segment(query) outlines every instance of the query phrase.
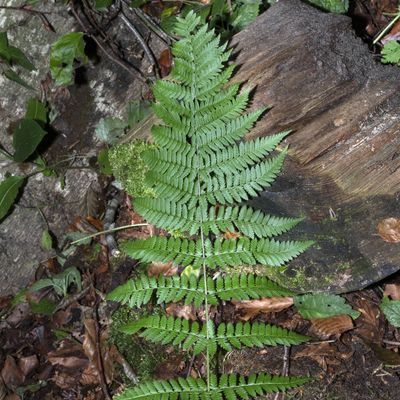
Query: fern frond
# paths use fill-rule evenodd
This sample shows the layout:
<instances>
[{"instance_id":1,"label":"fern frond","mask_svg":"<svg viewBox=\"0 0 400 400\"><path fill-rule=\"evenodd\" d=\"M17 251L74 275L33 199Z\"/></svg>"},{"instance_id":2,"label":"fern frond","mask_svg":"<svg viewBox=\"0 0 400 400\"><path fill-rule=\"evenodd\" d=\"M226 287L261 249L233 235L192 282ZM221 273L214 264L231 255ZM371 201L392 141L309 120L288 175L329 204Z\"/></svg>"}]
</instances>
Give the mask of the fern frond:
<instances>
[{"instance_id":1,"label":"fern frond","mask_svg":"<svg viewBox=\"0 0 400 400\"><path fill-rule=\"evenodd\" d=\"M201 326L196 322L189 323L187 319L162 316L162 317L156 315L143 318L128 324L121 327L120 331L127 334L133 334L141 330L140 336L141 336L152 342L166 344L181 345L184 350L188 350L192 347L194 355L199 354L207 348L210 355L215 355L217 348L215 334L215 328L212 320Z\"/></svg>"},{"instance_id":2,"label":"fern frond","mask_svg":"<svg viewBox=\"0 0 400 400\"><path fill-rule=\"evenodd\" d=\"M239 349L243 346L250 347L262 347L267 345L272 346L279 345L286 345L288 346L303 343L311 339L310 338L287 330L278 326L264 324L256 322L251 324L247 322L246 323L228 324L222 323L218 325L216 337L217 343L218 345L227 351L231 351L235 348Z\"/></svg>"},{"instance_id":3,"label":"fern frond","mask_svg":"<svg viewBox=\"0 0 400 400\"><path fill-rule=\"evenodd\" d=\"M209 239L205 240L205 256L203 260L202 245L201 240L193 240L170 237L151 237L144 240L138 240L125 242L121 247L124 252L131 257L146 262L171 262L185 266L192 265L195 269L203 265L203 261L209 268L232 266L243 264L253 265L258 263L270 266L281 266L295 257L307 249L313 243L309 241L294 241L280 242L273 240L240 238L236 240L223 240L212 243Z\"/></svg>"},{"instance_id":4,"label":"fern frond","mask_svg":"<svg viewBox=\"0 0 400 400\"><path fill-rule=\"evenodd\" d=\"M271 159L267 160L241 172L233 175L229 174L208 179L205 183L203 193L196 197L192 195L189 207L194 206L199 201L205 200L214 205L218 203L223 204L239 202L246 200L253 196L257 196L259 191L271 184L281 169L286 153L286 149L277 156Z\"/></svg>"},{"instance_id":5,"label":"fern frond","mask_svg":"<svg viewBox=\"0 0 400 400\"><path fill-rule=\"evenodd\" d=\"M116 288L107 295L107 299L119 302L134 307L139 307L149 302L154 292L156 293L157 303L184 301L185 304L194 303L197 308L205 302L204 283L204 278L198 279L193 273L189 277L185 275L179 276L167 277L161 276L157 278L143 275L136 279L129 280L124 284ZM294 293L287 289L281 287L264 276L259 276L251 274L237 274L224 277L218 277L215 281L210 277L207 278L208 298L208 304L213 305L217 305L219 300L229 301L234 300L243 300L258 299L264 297L294 296Z\"/></svg>"},{"instance_id":6,"label":"fern frond","mask_svg":"<svg viewBox=\"0 0 400 400\"><path fill-rule=\"evenodd\" d=\"M218 325L216 333L214 323L211 321L201 326L196 322L189 323L187 319L162 316L150 316L138 320L123 326L120 329L123 333L132 334L142 331L139 335L155 343L181 345L184 350L192 349L195 356L207 348L210 355L214 355L217 349L217 345L230 352L234 348L240 349L242 346L251 347L275 346L279 344L284 345L290 345L299 344L309 340L308 337L292 332L280 327L257 322L252 324L248 322L246 323L229 324L222 323ZM206 331L208 325L208 336Z\"/></svg>"},{"instance_id":7,"label":"fern frond","mask_svg":"<svg viewBox=\"0 0 400 400\"><path fill-rule=\"evenodd\" d=\"M219 379L214 375L210 375L210 383L208 392L206 381L200 378L196 379L192 378L179 378L175 380L161 381L152 381L143 383L135 387L127 389L122 393L114 398L117 400L175 400L179 399L186 400L222 400L222 398L229 400L250 399L266 393L273 393L281 391L285 391L299 386L311 381L310 377L295 377L273 376L264 373L252 375L248 377L239 376L234 374L222 375Z\"/></svg>"},{"instance_id":8,"label":"fern frond","mask_svg":"<svg viewBox=\"0 0 400 400\"><path fill-rule=\"evenodd\" d=\"M257 237L259 238L276 236L288 231L299 223L303 219L299 218L277 217L265 214L259 210L255 210L250 207L246 206L227 207L223 206L217 207L212 207L201 215L201 208L196 208L189 209L185 203L169 201L157 198L137 198L134 203L135 210L149 222L163 229L171 231L176 230L187 232L191 235L198 234L201 226L206 236L211 232L218 235L227 231L233 232L237 230L244 235L252 238Z\"/></svg>"},{"instance_id":9,"label":"fern frond","mask_svg":"<svg viewBox=\"0 0 400 400\"><path fill-rule=\"evenodd\" d=\"M231 174L237 172L239 172L245 168L254 164L265 158L268 153L275 149L279 142L291 132L289 130L278 134L256 139L251 141L243 142L225 148L224 151L211 154L206 153L202 154L203 164L199 171L202 177L206 177L209 173L224 174Z\"/></svg>"}]
</instances>

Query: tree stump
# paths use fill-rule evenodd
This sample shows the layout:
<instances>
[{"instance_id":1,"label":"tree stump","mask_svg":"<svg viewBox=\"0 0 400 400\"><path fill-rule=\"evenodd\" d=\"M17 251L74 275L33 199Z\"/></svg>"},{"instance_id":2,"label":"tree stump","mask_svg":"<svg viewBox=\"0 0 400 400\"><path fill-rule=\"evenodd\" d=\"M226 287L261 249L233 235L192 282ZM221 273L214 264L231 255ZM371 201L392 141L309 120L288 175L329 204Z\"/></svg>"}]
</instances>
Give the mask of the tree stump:
<instances>
[{"instance_id":1,"label":"tree stump","mask_svg":"<svg viewBox=\"0 0 400 400\"><path fill-rule=\"evenodd\" d=\"M297 0L281 0L232 40L238 68L235 80L244 81L255 87L253 103L254 108L268 105L272 107L248 137L261 136L288 129L295 130L286 141L289 145L289 153L282 176L266 191L250 204L272 213L296 216L302 215L306 218L289 237L314 239L316 243L310 250L289 265L283 274L274 270L267 273L285 286L302 291L317 290L344 292L362 288L395 272L400 268L400 244L386 242L378 235L377 226L382 219L400 216L400 113L400 68L383 66L362 41L356 37L348 17L323 13Z\"/></svg>"}]
</instances>

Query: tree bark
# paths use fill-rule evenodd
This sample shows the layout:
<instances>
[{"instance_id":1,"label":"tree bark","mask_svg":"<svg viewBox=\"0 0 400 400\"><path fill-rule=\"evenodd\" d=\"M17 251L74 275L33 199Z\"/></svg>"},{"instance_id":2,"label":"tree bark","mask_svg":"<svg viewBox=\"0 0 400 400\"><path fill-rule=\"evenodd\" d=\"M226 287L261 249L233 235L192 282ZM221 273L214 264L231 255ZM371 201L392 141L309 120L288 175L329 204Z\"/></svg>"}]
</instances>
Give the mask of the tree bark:
<instances>
[{"instance_id":1,"label":"tree bark","mask_svg":"<svg viewBox=\"0 0 400 400\"><path fill-rule=\"evenodd\" d=\"M303 215L305 220L290 237L314 239L316 243L313 248L297 259L282 273L272 270L267 273L286 286L299 290L324 290L338 292L360 289L393 273L400 268L400 243L387 243L378 235L377 226L382 219L399 216L400 194L400 68L381 65L379 60L355 34L349 17L323 13L297 0L281 0L232 40L238 68L235 80L244 81L255 87L252 107L272 106L248 137L250 138L265 135L288 129L294 130L286 141L289 146L289 153L282 176L252 204L269 212L294 216Z\"/></svg>"}]
</instances>

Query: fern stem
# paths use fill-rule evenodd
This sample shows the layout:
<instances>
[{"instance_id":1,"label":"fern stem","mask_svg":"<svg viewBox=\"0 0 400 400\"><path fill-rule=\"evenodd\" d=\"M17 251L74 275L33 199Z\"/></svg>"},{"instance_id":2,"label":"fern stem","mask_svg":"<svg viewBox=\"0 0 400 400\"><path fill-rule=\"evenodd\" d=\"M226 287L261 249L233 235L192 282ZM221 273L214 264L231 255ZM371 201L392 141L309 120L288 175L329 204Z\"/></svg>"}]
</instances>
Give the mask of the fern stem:
<instances>
[{"instance_id":1,"label":"fern stem","mask_svg":"<svg viewBox=\"0 0 400 400\"><path fill-rule=\"evenodd\" d=\"M200 236L202 248L202 257L203 261L202 264L202 268L204 284L204 296L205 300L204 304L205 308L205 315L206 333L207 343L209 343L209 316L208 293L207 273L206 264L206 258L205 241L203 227L203 217L201 214L200 232ZM210 359L209 348L207 345L206 350L206 376L207 392L210 392ZM200 198L201 193L201 189L199 167L199 149L197 144L196 146L196 153L197 185L198 197Z\"/></svg>"}]
</instances>

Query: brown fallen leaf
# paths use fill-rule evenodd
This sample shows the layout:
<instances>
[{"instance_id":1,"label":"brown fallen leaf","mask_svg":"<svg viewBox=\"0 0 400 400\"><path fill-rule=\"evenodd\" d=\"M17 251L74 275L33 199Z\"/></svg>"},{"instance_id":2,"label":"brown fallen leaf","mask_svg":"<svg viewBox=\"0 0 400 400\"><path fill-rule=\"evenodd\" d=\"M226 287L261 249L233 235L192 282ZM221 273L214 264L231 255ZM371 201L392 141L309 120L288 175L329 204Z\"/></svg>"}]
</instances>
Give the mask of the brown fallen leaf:
<instances>
[{"instance_id":1,"label":"brown fallen leaf","mask_svg":"<svg viewBox=\"0 0 400 400\"><path fill-rule=\"evenodd\" d=\"M11 355L7 355L5 362L0 374L3 381L6 386L11 389L14 390L23 383L25 379L24 375L18 366L15 360Z\"/></svg>"},{"instance_id":2,"label":"brown fallen leaf","mask_svg":"<svg viewBox=\"0 0 400 400\"><path fill-rule=\"evenodd\" d=\"M322 369L326 371L329 366L336 366L341 364L341 360L345 360L349 358L353 355L354 351L346 352L348 353L339 352L335 345L331 343L321 343L319 344L311 345L307 346L301 351L297 353L292 357L295 359L305 357L311 358L319 364Z\"/></svg>"},{"instance_id":3,"label":"brown fallen leaf","mask_svg":"<svg viewBox=\"0 0 400 400\"><path fill-rule=\"evenodd\" d=\"M158 60L158 64L160 68L161 77L163 77L167 76L170 72L172 64L172 54L169 48L168 48L164 50L163 50L160 55Z\"/></svg>"},{"instance_id":4,"label":"brown fallen leaf","mask_svg":"<svg viewBox=\"0 0 400 400\"><path fill-rule=\"evenodd\" d=\"M75 374L71 374L63 371L56 371L52 379L56 385L62 389L67 390L73 388L75 388L77 383L79 379Z\"/></svg>"},{"instance_id":5,"label":"brown fallen leaf","mask_svg":"<svg viewBox=\"0 0 400 400\"><path fill-rule=\"evenodd\" d=\"M82 373L81 377L79 382L83 384L84 385L90 385L99 384L99 377L97 369L93 364L89 364Z\"/></svg>"},{"instance_id":6,"label":"brown fallen leaf","mask_svg":"<svg viewBox=\"0 0 400 400\"><path fill-rule=\"evenodd\" d=\"M239 232L234 232L226 231L223 235L224 238L227 239L236 239L242 236L241 235Z\"/></svg>"},{"instance_id":7,"label":"brown fallen leaf","mask_svg":"<svg viewBox=\"0 0 400 400\"><path fill-rule=\"evenodd\" d=\"M381 346L375 343L366 343L373 351L374 354L378 360L382 362L386 365L395 366L399 366L400 364L400 356L398 353L388 349L384 348Z\"/></svg>"},{"instance_id":8,"label":"brown fallen leaf","mask_svg":"<svg viewBox=\"0 0 400 400\"><path fill-rule=\"evenodd\" d=\"M383 295L386 296L390 297L393 300L400 300L400 284L385 284L384 287L384 291Z\"/></svg>"},{"instance_id":9,"label":"brown fallen leaf","mask_svg":"<svg viewBox=\"0 0 400 400\"><path fill-rule=\"evenodd\" d=\"M347 315L338 315L340 316L335 316L321 319L311 320L312 325L314 330L318 335L321 339L326 339L333 335L340 335L345 332L350 330L354 328L353 322L351 317Z\"/></svg>"},{"instance_id":10,"label":"brown fallen leaf","mask_svg":"<svg viewBox=\"0 0 400 400\"><path fill-rule=\"evenodd\" d=\"M400 219L394 218L388 218L379 222L378 227L378 233L384 241L390 242L392 243L396 243L400 241Z\"/></svg>"},{"instance_id":11,"label":"brown fallen leaf","mask_svg":"<svg viewBox=\"0 0 400 400\"><path fill-rule=\"evenodd\" d=\"M240 319L246 321L252 318L260 313L278 312L290 307L293 305L293 297L272 297L270 298L263 298L256 300L251 300L233 301L232 303L234 304L236 309L242 312Z\"/></svg>"},{"instance_id":12,"label":"brown fallen leaf","mask_svg":"<svg viewBox=\"0 0 400 400\"><path fill-rule=\"evenodd\" d=\"M49 362L54 365L58 365L62 366L66 368L77 370L86 368L89 362L86 356L83 354L81 346L72 342L68 340L63 340L57 350L49 352L47 357Z\"/></svg>"},{"instance_id":13,"label":"brown fallen leaf","mask_svg":"<svg viewBox=\"0 0 400 400\"><path fill-rule=\"evenodd\" d=\"M148 275L151 277L156 277L160 275L167 276L172 276L177 274L178 272L178 267L173 265L172 261L167 263L158 262L154 262L149 265L148 270Z\"/></svg>"},{"instance_id":14,"label":"brown fallen leaf","mask_svg":"<svg viewBox=\"0 0 400 400\"><path fill-rule=\"evenodd\" d=\"M18 360L18 365L20 369L25 377L38 368L39 364L39 361L36 355L30 355L32 356L23 357Z\"/></svg>"},{"instance_id":15,"label":"brown fallen leaf","mask_svg":"<svg viewBox=\"0 0 400 400\"><path fill-rule=\"evenodd\" d=\"M111 382L113 378L114 372L112 359L107 342L107 330L100 333L99 338L97 338L95 321L89 318L84 320L85 331L84 335L84 339L82 347L84 352L94 366L95 366L98 372L99 368L99 364L103 366L104 373L107 383ZM99 360L99 356L97 346L101 346L100 347L101 356L102 360Z\"/></svg>"},{"instance_id":16,"label":"brown fallen leaf","mask_svg":"<svg viewBox=\"0 0 400 400\"><path fill-rule=\"evenodd\" d=\"M395 40L396 41L400 40L400 21L397 21L393 26L389 33L383 37L381 41L382 41L383 44L387 43L387 42Z\"/></svg>"},{"instance_id":17,"label":"brown fallen leaf","mask_svg":"<svg viewBox=\"0 0 400 400\"><path fill-rule=\"evenodd\" d=\"M379 307L370 300L366 298L359 298L355 300L355 308L361 313L360 317L356 319L356 326L355 333L360 337L366 342L376 343L380 343L383 337L384 331L384 325Z\"/></svg>"},{"instance_id":18,"label":"brown fallen leaf","mask_svg":"<svg viewBox=\"0 0 400 400\"><path fill-rule=\"evenodd\" d=\"M166 309L166 313L173 316L177 318L183 318L189 320L196 320L196 310L193 304L173 303L171 303L167 305Z\"/></svg>"}]
</instances>

